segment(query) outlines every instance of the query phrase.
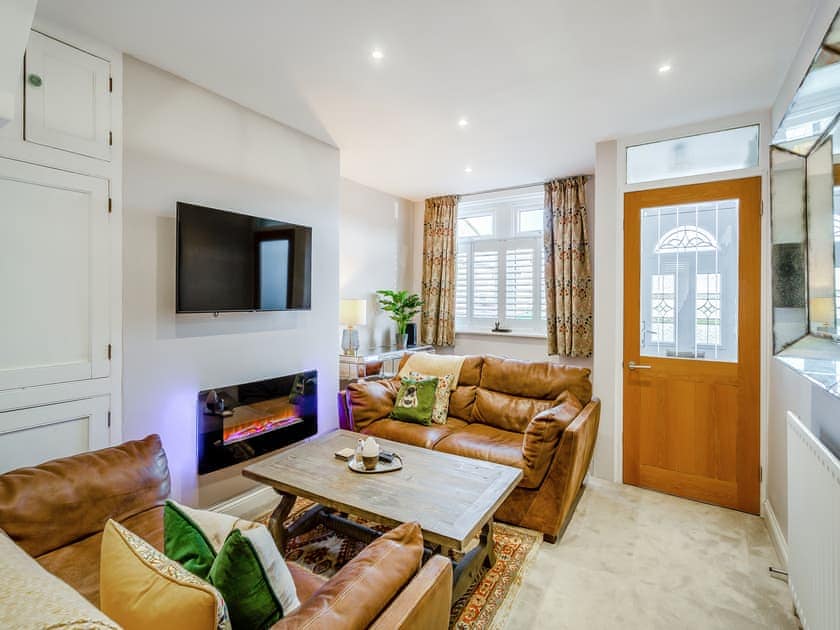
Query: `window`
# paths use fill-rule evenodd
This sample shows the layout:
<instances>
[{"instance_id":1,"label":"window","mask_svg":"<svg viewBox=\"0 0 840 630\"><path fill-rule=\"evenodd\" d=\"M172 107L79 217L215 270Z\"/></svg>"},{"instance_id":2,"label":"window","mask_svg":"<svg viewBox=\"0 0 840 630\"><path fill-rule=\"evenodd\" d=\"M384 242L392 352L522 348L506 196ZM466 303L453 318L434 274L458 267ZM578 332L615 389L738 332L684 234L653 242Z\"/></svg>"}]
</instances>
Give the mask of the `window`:
<instances>
[{"instance_id":1,"label":"window","mask_svg":"<svg viewBox=\"0 0 840 630\"><path fill-rule=\"evenodd\" d=\"M532 188L466 197L459 202L457 228L456 287L455 310L457 330L490 330L496 320L504 327L519 331L544 332L546 314L545 305L543 237L543 191L541 185Z\"/></svg>"},{"instance_id":2,"label":"window","mask_svg":"<svg viewBox=\"0 0 840 630\"><path fill-rule=\"evenodd\" d=\"M640 254L642 258L640 314L640 355L645 356L705 359L719 361L737 361L738 265L738 200L721 200L670 206L642 208Z\"/></svg>"},{"instance_id":3,"label":"window","mask_svg":"<svg viewBox=\"0 0 840 630\"><path fill-rule=\"evenodd\" d=\"M759 144L759 125L743 127L632 146L626 149L626 180L628 184L638 183L728 171L754 167L758 166Z\"/></svg>"}]
</instances>

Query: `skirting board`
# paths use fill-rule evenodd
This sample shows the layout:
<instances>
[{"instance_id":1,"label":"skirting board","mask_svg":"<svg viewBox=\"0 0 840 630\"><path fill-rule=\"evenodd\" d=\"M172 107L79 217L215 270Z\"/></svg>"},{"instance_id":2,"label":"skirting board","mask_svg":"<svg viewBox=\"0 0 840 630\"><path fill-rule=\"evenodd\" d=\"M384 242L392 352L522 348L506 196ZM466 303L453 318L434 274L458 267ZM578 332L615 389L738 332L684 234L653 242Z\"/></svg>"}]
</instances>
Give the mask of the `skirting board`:
<instances>
[{"instance_id":1,"label":"skirting board","mask_svg":"<svg viewBox=\"0 0 840 630\"><path fill-rule=\"evenodd\" d=\"M272 488L266 486L237 496L208 508L213 511L221 512L235 516L239 518L253 519L267 512L278 501L278 496Z\"/></svg>"},{"instance_id":2,"label":"skirting board","mask_svg":"<svg viewBox=\"0 0 840 630\"><path fill-rule=\"evenodd\" d=\"M788 547L787 542L782 533L776 515L770 502L767 498L764 503L766 524L770 535L771 540L776 550L782 565L782 569L787 570L788 564Z\"/></svg>"}]
</instances>

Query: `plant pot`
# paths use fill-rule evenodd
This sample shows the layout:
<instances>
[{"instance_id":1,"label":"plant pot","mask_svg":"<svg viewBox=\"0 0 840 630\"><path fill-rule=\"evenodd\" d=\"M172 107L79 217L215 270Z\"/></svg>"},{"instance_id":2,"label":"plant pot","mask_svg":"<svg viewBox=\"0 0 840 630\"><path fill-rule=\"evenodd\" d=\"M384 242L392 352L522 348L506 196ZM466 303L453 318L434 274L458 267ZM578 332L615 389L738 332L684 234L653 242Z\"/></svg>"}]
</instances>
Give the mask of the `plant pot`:
<instances>
[{"instance_id":1,"label":"plant pot","mask_svg":"<svg viewBox=\"0 0 840 630\"><path fill-rule=\"evenodd\" d=\"M396 336L396 345L398 349L403 349L408 347L408 334L399 334L399 332Z\"/></svg>"}]
</instances>

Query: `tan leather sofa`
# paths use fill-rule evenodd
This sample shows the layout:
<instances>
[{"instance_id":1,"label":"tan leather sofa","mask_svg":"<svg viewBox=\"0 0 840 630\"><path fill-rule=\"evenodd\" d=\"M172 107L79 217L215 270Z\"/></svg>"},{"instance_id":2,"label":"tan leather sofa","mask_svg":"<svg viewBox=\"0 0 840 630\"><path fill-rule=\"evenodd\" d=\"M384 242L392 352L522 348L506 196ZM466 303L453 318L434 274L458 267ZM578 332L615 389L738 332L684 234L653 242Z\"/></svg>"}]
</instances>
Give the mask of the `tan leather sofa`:
<instances>
[{"instance_id":1,"label":"tan leather sofa","mask_svg":"<svg viewBox=\"0 0 840 630\"><path fill-rule=\"evenodd\" d=\"M524 472L523 480L495 514L497 520L540 531L548 542L555 542L572 513L591 459L598 430L600 402L592 397L590 370L548 362L526 362L489 356L468 356L463 364L456 390L451 393L447 424L420 425L389 419L399 385L398 378L352 383L339 396L340 421L342 428L418 446L517 467Z\"/></svg>"},{"instance_id":2,"label":"tan leather sofa","mask_svg":"<svg viewBox=\"0 0 840 630\"><path fill-rule=\"evenodd\" d=\"M166 456L158 436L152 435L142 440L58 460L0 475L0 529L50 572L59 577L97 606L99 602L99 567L102 530L109 517L115 519L159 549L163 548L163 505L171 490ZM329 581L292 562L288 563L302 607L276 624L273 628L346 628L407 629L444 628L448 626L452 584L452 562L437 555L420 567L422 536L417 524L407 523L376 540ZM382 554L390 555L388 564L376 562ZM402 563L391 560L400 555L410 558ZM407 553L393 553L395 547ZM353 597L344 597L350 589Z\"/></svg>"}]
</instances>

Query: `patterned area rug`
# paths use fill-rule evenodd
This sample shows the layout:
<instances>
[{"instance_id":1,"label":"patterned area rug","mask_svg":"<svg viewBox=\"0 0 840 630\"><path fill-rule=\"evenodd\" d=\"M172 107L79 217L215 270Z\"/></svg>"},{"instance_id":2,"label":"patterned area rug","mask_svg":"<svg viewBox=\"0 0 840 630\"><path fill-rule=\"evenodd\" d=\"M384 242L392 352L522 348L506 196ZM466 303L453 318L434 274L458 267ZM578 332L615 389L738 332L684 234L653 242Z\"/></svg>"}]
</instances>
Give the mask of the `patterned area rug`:
<instances>
[{"instance_id":1,"label":"patterned area rug","mask_svg":"<svg viewBox=\"0 0 840 630\"><path fill-rule=\"evenodd\" d=\"M480 577L461 598L453 603L450 620L450 628L460 630L482 630L501 627L507 617L520 585L525 571L536 553L542 538L540 533L503 524L495 524L495 549L497 560L491 569L483 571ZM295 562L324 577L330 577L364 548L365 544L319 526L309 532L290 540L287 546L286 558ZM313 504L308 500L298 499L289 518L289 522ZM356 521L382 532L389 529L366 519L357 518ZM260 517L261 522L267 523L269 514Z\"/></svg>"}]
</instances>

